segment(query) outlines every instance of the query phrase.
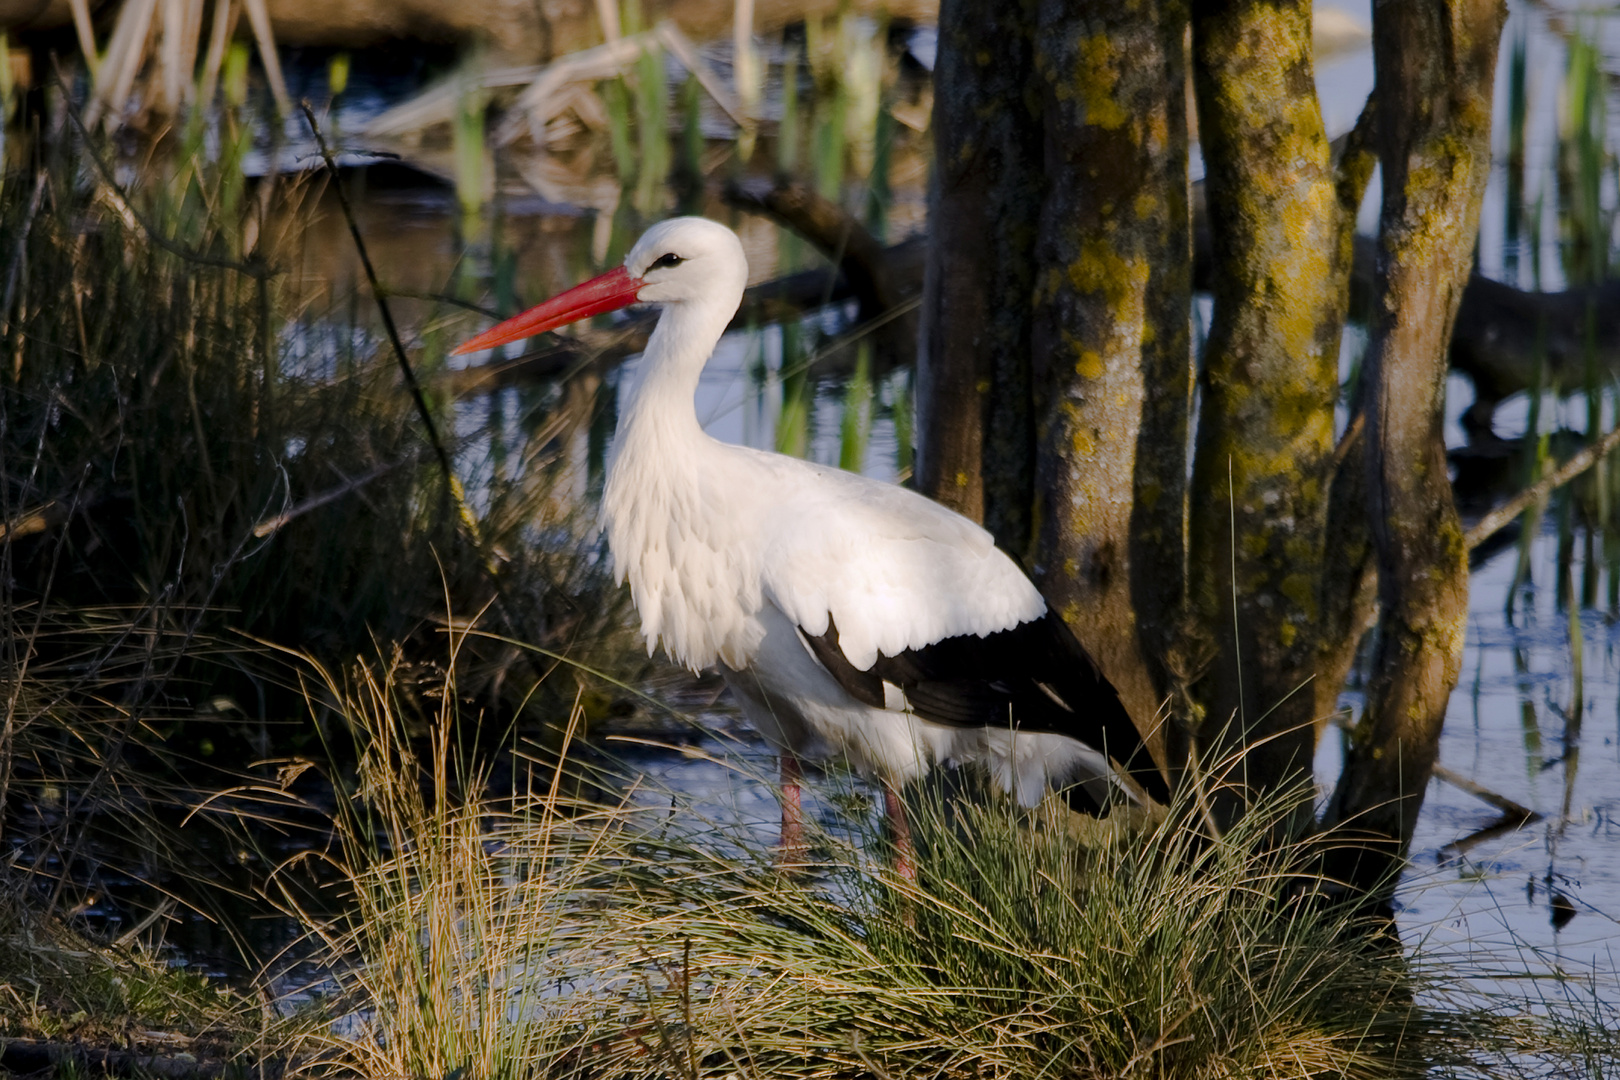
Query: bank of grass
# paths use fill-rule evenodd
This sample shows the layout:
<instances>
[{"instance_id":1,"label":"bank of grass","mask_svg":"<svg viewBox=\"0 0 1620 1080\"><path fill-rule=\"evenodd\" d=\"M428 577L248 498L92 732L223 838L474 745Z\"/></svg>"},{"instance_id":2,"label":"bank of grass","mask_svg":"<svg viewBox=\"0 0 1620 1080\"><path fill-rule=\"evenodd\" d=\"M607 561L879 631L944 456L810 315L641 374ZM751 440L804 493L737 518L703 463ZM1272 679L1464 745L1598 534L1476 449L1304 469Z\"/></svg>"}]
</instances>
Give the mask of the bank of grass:
<instances>
[{"instance_id":1,"label":"bank of grass","mask_svg":"<svg viewBox=\"0 0 1620 1080\"><path fill-rule=\"evenodd\" d=\"M169 965L164 958L133 943L110 945L92 940L39 909L16 891L10 879L0 886L0 984L0 1035L116 1047L155 1033L178 1040L206 1039L220 1046L234 1045L257 1018L244 998L197 973Z\"/></svg>"},{"instance_id":2,"label":"bank of grass","mask_svg":"<svg viewBox=\"0 0 1620 1080\"><path fill-rule=\"evenodd\" d=\"M330 1012L304 1035L305 1059L368 1076L593 1077L1386 1077L1404 1075L1551 1075L1614 1049L1615 1026L1602 1015L1440 1007L1456 974L1413 959L1392 938L1320 889L1312 844L1268 844L1298 799L1275 798L1213 843L1201 837L1184 805L1152 818L1121 813L1102 823L1075 820L1053 799L1032 815L999 800L933 787L910 793L920 872L914 885L888 871L879 830L861 814L815 838L810 866L789 874L776 867L768 833L704 817L688 795L650 789L647 777L614 777L599 764L529 760L544 782L495 799L457 751L454 687L444 688L430 745L408 739L399 688L386 665L318 675L314 696L345 709L367 745L334 820L340 916L323 920L291 905L311 926L331 979Z\"/></svg>"}]
</instances>

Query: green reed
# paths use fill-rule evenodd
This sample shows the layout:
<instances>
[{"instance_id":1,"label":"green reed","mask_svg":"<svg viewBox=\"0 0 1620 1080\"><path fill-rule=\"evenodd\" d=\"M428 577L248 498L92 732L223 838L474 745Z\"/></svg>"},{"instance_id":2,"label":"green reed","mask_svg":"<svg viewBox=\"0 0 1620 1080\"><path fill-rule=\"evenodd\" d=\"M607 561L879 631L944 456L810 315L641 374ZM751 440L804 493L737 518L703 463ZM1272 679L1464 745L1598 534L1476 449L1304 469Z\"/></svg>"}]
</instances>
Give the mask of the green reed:
<instances>
[{"instance_id":1,"label":"green reed","mask_svg":"<svg viewBox=\"0 0 1620 1080\"><path fill-rule=\"evenodd\" d=\"M610 150L620 184L627 189L633 184L637 170L637 159L631 136L632 124L631 115L632 109L630 89L625 79L621 77L608 80L601 85L600 92L608 119Z\"/></svg>"},{"instance_id":2,"label":"green reed","mask_svg":"<svg viewBox=\"0 0 1620 1080\"><path fill-rule=\"evenodd\" d=\"M456 101L451 123L452 171L457 201L461 211L463 235L472 236L478 233L481 214L490 196L494 182L492 154L487 141L485 120L489 97L482 84L480 56L475 52L463 62L456 78Z\"/></svg>"},{"instance_id":3,"label":"green reed","mask_svg":"<svg viewBox=\"0 0 1620 1080\"><path fill-rule=\"evenodd\" d=\"M775 450L798 457L806 457L809 451L816 388L809 370L810 351L805 326L796 319L781 323L782 355L778 376L781 387L781 401L776 426Z\"/></svg>"},{"instance_id":4,"label":"green reed","mask_svg":"<svg viewBox=\"0 0 1620 1080\"><path fill-rule=\"evenodd\" d=\"M871 374L872 346L869 338L862 338L856 347L856 361L854 370L846 383L842 406L839 465L843 469L859 472L864 468L872 424L874 389Z\"/></svg>"},{"instance_id":5,"label":"green reed","mask_svg":"<svg viewBox=\"0 0 1620 1080\"><path fill-rule=\"evenodd\" d=\"M790 48L784 57L781 68L782 99L781 106L781 117L778 127L776 141L777 169L784 175L793 175L797 170L799 155L799 144L802 137L800 127L802 123L799 80L799 51Z\"/></svg>"},{"instance_id":6,"label":"green reed","mask_svg":"<svg viewBox=\"0 0 1620 1080\"><path fill-rule=\"evenodd\" d=\"M672 161L668 118L665 60L662 48L648 47L637 57L634 90L639 158L635 205L643 214L652 214L663 209L665 192Z\"/></svg>"},{"instance_id":7,"label":"green reed","mask_svg":"<svg viewBox=\"0 0 1620 1080\"><path fill-rule=\"evenodd\" d=\"M897 472L899 480L904 481L912 476L915 439L912 382L909 369L898 371L888 380L889 413L894 427L897 446Z\"/></svg>"},{"instance_id":8,"label":"green reed","mask_svg":"<svg viewBox=\"0 0 1620 1080\"><path fill-rule=\"evenodd\" d=\"M806 50L815 88L815 95L811 104L810 141L810 167L815 188L823 196L836 201L840 199L846 171L849 87L844 75L844 37L841 31L843 16L824 19L807 19L806 24Z\"/></svg>"},{"instance_id":9,"label":"green reed","mask_svg":"<svg viewBox=\"0 0 1620 1080\"><path fill-rule=\"evenodd\" d=\"M1608 276L1615 211L1604 204L1603 187L1614 167L1614 156L1607 143L1607 82L1600 45L1585 31L1577 32L1570 40L1563 92L1563 109L1559 135L1558 176L1565 275L1574 283L1599 283Z\"/></svg>"},{"instance_id":10,"label":"green reed","mask_svg":"<svg viewBox=\"0 0 1620 1080\"><path fill-rule=\"evenodd\" d=\"M703 169L706 144L701 125L702 89L696 77L689 73L679 89L678 105L682 118L678 175L681 192L680 213L685 214L700 214L703 208L705 178Z\"/></svg>"}]
</instances>

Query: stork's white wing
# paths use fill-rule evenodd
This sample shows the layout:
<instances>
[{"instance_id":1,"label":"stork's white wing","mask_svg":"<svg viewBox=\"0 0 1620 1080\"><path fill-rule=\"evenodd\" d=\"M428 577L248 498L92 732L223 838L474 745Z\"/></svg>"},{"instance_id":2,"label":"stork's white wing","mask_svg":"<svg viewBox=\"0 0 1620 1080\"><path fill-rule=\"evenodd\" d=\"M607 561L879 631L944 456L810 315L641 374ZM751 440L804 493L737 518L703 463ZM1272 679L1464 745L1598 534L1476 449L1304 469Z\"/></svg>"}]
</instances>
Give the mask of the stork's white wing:
<instances>
[{"instance_id":1,"label":"stork's white wing","mask_svg":"<svg viewBox=\"0 0 1620 1080\"><path fill-rule=\"evenodd\" d=\"M991 634L1040 617L1046 604L1029 579L980 526L914 492L851 473L795 462L793 512L763 523L763 589L766 597L807 632L816 636L827 631L829 615L836 622L842 651L857 669L869 670L880 652L889 657L955 636Z\"/></svg>"}]
</instances>

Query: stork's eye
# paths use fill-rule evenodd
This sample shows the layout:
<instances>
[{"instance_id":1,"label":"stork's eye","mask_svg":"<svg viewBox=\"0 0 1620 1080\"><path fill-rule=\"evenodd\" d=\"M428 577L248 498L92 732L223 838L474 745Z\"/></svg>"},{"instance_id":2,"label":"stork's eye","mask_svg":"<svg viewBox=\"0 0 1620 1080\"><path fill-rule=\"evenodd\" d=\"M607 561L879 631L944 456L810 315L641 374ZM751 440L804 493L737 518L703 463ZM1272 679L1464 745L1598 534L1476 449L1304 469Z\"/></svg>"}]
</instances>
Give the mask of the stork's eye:
<instances>
[{"instance_id":1,"label":"stork's eye","mask_svg":"<svg viewBox=\"0 0 1620 1080\"><path fill-rule=\"evenodd\" d=\"M681 257L673 253L666 253L658 258L650 265L649 270L665 268L672 268L677 266L685 260Z\"/></svg>"}]
</instances>

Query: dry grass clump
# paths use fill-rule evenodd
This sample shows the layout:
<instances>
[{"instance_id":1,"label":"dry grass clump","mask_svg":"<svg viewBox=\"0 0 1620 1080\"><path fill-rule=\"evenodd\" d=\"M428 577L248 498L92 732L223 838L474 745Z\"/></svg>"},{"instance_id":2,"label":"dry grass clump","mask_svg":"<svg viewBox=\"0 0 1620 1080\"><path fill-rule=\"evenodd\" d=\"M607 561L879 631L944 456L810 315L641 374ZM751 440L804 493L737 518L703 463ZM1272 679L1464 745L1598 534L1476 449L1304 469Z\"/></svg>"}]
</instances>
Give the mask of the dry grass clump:
<instances>
[{"instance_id":1,"label":"dry grass clump","mask_svg":"<svg viewBox=\"0 0 1620 1080\"><path fill-rule=\"evenodd\" d=\"M581 1056L599 1034L623 1031L624 1023L611 1024L606 1004L618 992L603 969L602 915L612 903L612 874L603 874L619 848L624 811L583 802L569 793L562 772L552 769L546 788L486 799L487 771L467 764L458 740L456 687L447 681L424 755L410 735L409 687L397 681L397 655L392 664L357 666L344 678L316 666L312 698L360 723L360 749L355 772L331 777L336 794L332 850L287 864L280 874L282 904L306 925L331 976L327 1013L339 1022L308 1030L295 1055L314 1069L330 1066L368 1076L529 1076ZM338 897L310 900L306 876L330 882ZM458 653L467 636L455 634L452 651ZM579 718L577 710L566 734L571 740Z\"/></svg>"},{"instance_id":2,"label":"dry grass clump","mask_svg":"<svg viewBox=\"0 0 1620 1080\"><path fill-rule=\"evenodd\" d=\"M1409 964L1398 944L1320 890L1313 845L1269 843L1299 797L1262 805L1218 841L1203 840L1179 807L1151 820L1123 815L1079 828L1054 801L1032 815L999 800L928 788L911 793L920 873L915 885L889 874L867 819L816 839L817 863L800 874L778 869L766 835L704 819L680 793L650 792L644 778L629 778L605 801L606 775L579 762L555 772L531 760L542 782L509 798L482 796L486 776L461 763L453 687L447 687L426 753L414 752L401 719L400 689L385 666L319 677L318 698L346 709L367 745L336 814L339 916L320 920L302 903L293 910L313 925L331 981L329 1023L306 1032L305 1054L364 1075L611 1077L1383 1077L1482 1060L1481 1048L1502 1043L1480 1014L1418 1005L1434 976Z\"/></svg>"}]
</instances>

